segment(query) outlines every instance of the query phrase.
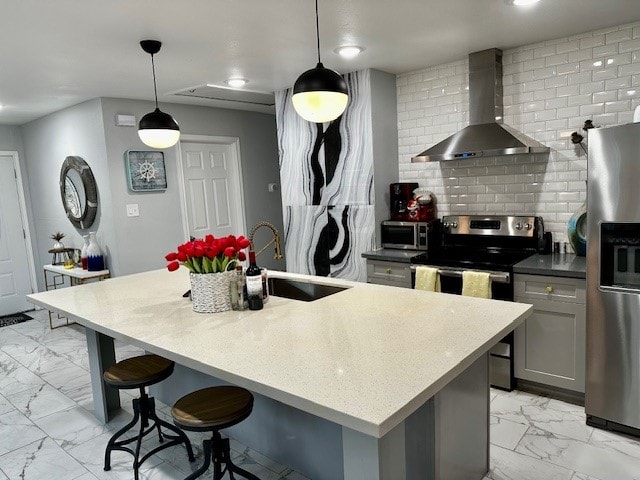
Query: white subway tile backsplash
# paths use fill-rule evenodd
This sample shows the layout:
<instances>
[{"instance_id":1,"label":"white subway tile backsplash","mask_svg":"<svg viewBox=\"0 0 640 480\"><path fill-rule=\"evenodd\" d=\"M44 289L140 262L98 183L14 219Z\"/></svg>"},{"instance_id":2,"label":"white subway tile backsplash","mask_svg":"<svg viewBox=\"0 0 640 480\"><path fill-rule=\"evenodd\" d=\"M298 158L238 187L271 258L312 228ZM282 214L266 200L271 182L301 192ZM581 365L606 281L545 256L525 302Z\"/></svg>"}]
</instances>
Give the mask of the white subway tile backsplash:
<instances>
[{"instance_id":1,"label":"white subway tile backsplash","mask_svg":"<svg viewBox=\"0 0 640 480\"><path fill-rule=\"evenodd\" d=\"M545 89L541 90L536 90L534 93L534 100L545 100L549 99L556 98L557 94L557 91L555 87L549 89L548 81L553 79L545 79Z\"/></svg>"},{"instance_id":2,"label":"white subway tile backsplash","mask_svg":"<svg viewBox=\"0 0 640 480\"><path fill-rule=\"evenodd\" d=\"M626 76L618 76L618 78L607 80L605 80L605 89L607 90L623 88L627 87L631 87L633 83L636 87L639 83L637 81L632 83L632 78L631 74Z\"/></svg>"},{"instance_id":3,"label":"white subway tile backsplash","mask_svg":"<svg viewBox=\"0 0 640 480\"><path fill-rule=\"evenodd\" d=\"M594 57L599 57L616 54L618 53L618 42L612 43L602 46L593 48L592 52Z\"/></svg>"},{"instance_id":4,"label":"white subway tile backsplash","mask_svg":"<svg viewBox=\"0 0 640 480\"><path fill-rule=\"evenodd\" d=\"M611 79L617 77L617 72L616 68L609 68L601 70L594 70L592 73L592 81L598 81Z\"/></svg>"},{"instance_id":5,"label":"white subway tile backsplash","mask_svg":"<svg viewBox=\"0 0 640 480\"><path fill-rule=\"evenodd\" d=\"M576 51L579 49L579 40L572 40L568 41L564 41L556 45L556 52L559 54Z\"/></svg>"},{"instance_id":6,"label":"white subway tile backsplash","mask_svg":"<svg viewBox=\"0 0 640 480\"><path fill-rule=\"evenodd\" d=\"M583 50L603 45L605 44L605 35L594 35L596 36L584 38L580 40L580 49Z\"/></svg>"},{"instance_id":7,"label":"white subway tile backsplash","mask_svg":"<svg viewBox=\"0 0 640 480\"><path fill-rule=\"evenodd\" d=\"M631 100L626 100L624 101L613 101L605 103L605 113L623 112L631 110Z\"/></svg>"},{"instance_id":8,"label":"white subway tile backsplash","mask_svg":"<svg viewBox=\"0 0 640 480\"><path fill-rule=\"evenodd\" d=\"M593 82L581 83L579 86L579 91L581 95L586 94L603 91L604 89L604 81L596 81L598 82Z\"/></svg>"},{"instance_id":9,"label":"white subway tile backsplash","mask_svg":"<svg viewBox=\"0 0 640 480\"><path fill-rule=\"evenodd\" d=\"M571 52L568 53L568 58L569 62L577 62L588 59L592 58L592 49L590 48L588 49L583 49Z\"/></svg>"},{"instance_id":10,"label":"white subway tile backsplash","mask_svg":"<svg viewBox=\"0 0 640 480\"><path fill-rule=\"evenodd\" d=\"M403 181L416 181L433 191L438 198L440 214L459 213L533 213L543 215L546 229L553 232L560 241L566 238L566 222L586 198L586 158L583 151L570 142L571 131L580 131L585 119L591 118L598 127L630 122L633 108L640 103L640 23L619 26L504 51L503 59L504 121L553 149L549 155L489 157L430 164L410 164L411 156L464 127L468 121L468 62L464 60L397 75L398 106L399 178Z\"/></svg>"},{"instance_id":11,"label":"white subway tile backsplash","mask_svg":"<svg viewBox=\"0 0 640 480\"><path fill-rule=\"evenodd\" d=\"M619 52L622 53L636 50L640 50L640 38L635 37L635 39L627 41L620 42L618 48Z\"/></svg>"},{"instance_id":12,"label":"white subway tile backsplash","mask_svg":"<svg viewBox=\"0 0 640 480\"><path fill-rule=\"evenodd\" d=\"M555 66L565 64L569 63L568 62L568 55L565 53L561 53L559 54L558 54L546 57L545 62L546 66Z\"/></svg>"},{"instance_id":13,"label":"white subway tile backsplash","mask_svg":"<svg viewBox=\"0 0 640 480\"><path fill-rule=\"evenodd\" d=\"M556 75L556 68L552 66L550 67L540 68L533 70L533 75L534 79L544 79L548 78L553 77Z\"/></svg>"},{"instance_id":14,"label":"white subway tile backsplash","mask_svg":"<svg viewBox=\"0 0 640 480\"><path fill-rule=\"evenodd\" d=\"M547 77L545 80L545 87L548 88L556 87L565 86L568 84L568 77L565 75L556 75L548 79ZM553 97L548 97L551 98Z\"/></svg>"},{"instance_id":15,"label":"white subway tile backsplash","mask_svg":"<svg viewBox=\"0 0 640 480\"><path fill-rule=\"evenodd\" d=\"M567 79L568 77L568 85L578 85L584 83L591 82L592 72L590 71L581 71L580 73L576 73L568 74Z\"/></svg>"},{"instance_id":16,"label":"white subway tile backsplash","mask_svg":"<svg viewBox=\"0 0 640 480\"><path fill-rule=\"evenodd\" d=\"M513 63L521 62L533 59L534 53L532 49L528 50L514 51L511 59ZM505 59L503 56L503 64L507 65L506 61L510 59L507 55ZM557 52L560 53L562 52Z\"/></svg>"},{"instance_id":17,"label":"white subway tile backsplash","mask_svg":"<svg viewBox=\"0 0 640 480\"><path fill-rule=\"evenodd\" d=\"M567 85L569 86L559 87L557 88L556 93L558 97L579 95L579 85Z\"/></svg>"},{"instance_id":18,"label":"white subway tile backsplash","mask_svg":"<svg viewBox=\"0 0 640 480\"><path fill-rule=\"evenodd\" d=\"M556 66L556 71L558 75L563 75L571 73L578 73L580 69L580 63L578 62L570 62L572 63L568 63L561 65Z\"/></svg>"},{"instance_id":19,"label":"white subway tile backsplash","mask_svg":"<svg viewBox=\"0 0 640 480\"><path fill-rule=\"evenodd\" d=\"M592 94L592 103L608 102L617 100L618 94L617 96L617 91L599 91Z\"/></svg>"},{"instance_id":20,"label":"white subway tile backsplash","mask_svg":"<svg viewBox=\"0 0 640 480\"><path fill-rule=\"evenodd\" d=\"M640 74L640 63L635 63L631 64L618 66L618 75L621 76L637 74Z\"/></svg>"},{"instance_id":21,"label":"white subway tile backsplash","mask_svg":"<svg viewBox=\"0 0 640 480\"><path fill-rule=\"evenodd\" d=\"M589 104L580 106L580 115L588 116L593 115L604 113L604 103L596 103L598 104L593 104L589 105Z\"/></svg>"},{"instance_id":22,"label":"white subway tile backsplash","mask_svg":"<svg viewBox=\"0 0 640 480\"><path fill-rule=\"evenodd\" d=\"M539 68L543 68L546 66L546 62L544 58L535 58L535 56L533 60L524 61L522 64L523 68L523 71L541 69Z\"/></svg>"},{"instance_id":23,"label":"white subway tile backsplash","mask_svg":"<svg viewBox=\"0 0 640 480\"><path fill-rule=\"evenodd\" d=\"M554 45L550 45L548 46L540 47L534 49L534 59L542 57L546 57L555 55L556 53L556 46Z\"/></svg>"}]
</instances>

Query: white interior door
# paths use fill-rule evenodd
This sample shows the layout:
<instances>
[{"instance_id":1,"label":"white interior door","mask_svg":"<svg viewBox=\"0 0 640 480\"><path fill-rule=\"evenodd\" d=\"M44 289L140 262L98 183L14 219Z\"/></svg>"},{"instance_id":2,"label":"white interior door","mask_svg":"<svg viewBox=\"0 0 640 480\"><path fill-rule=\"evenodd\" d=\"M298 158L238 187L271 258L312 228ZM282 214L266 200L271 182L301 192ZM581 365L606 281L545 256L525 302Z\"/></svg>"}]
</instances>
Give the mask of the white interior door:
<instances>
[{"instance_id":1,"label":"white interior door","mask_svg":"<svg viewBox=\"0 0 640 480\"><path fill-rule=\"evenodd\" d=\"M232 234L238 235L245 231L244 207L239 152L237 139L230 139L225 143L206 143L186 141L181 143L181 151L184 199L185 203L186 225L189 235L202 239L207 233L218 237Z\"/></svg>"},{"instance_id":2,"label":"white interior door","mask_svg":"<svg viewBox=\"0 0 640 480\"><path fill-rule=\"evenodd\" d=\"M0 316L29 310L34 307L26 301L26 294L32 293L25 235L23 227L16 175L14 169L14 157L10 155L0 155Z\"/></svg>"}]
</instances>

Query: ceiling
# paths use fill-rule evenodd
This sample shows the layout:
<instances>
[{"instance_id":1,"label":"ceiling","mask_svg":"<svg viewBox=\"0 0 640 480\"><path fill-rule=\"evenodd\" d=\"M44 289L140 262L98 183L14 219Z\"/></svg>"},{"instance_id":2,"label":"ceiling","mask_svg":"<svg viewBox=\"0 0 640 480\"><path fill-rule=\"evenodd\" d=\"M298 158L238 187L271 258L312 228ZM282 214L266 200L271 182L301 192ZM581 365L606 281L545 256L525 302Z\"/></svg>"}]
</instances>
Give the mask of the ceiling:
<instances>
[{"instance_id":1,"label":"ceiling","mask_svg":"<svg viewBox=\"0 0 640 480\"><path fill-rule=\"evenodd\" d=\"M230 76L241 76L250 80L245 88L260 92L272 92L291 86L301 72L316 65L314 0L21 0L3 3L0 35L0 105L0 124L19 125L68 106L96 97L153 99L150 57L140 49L138 42L143 39L157 39L163 42L162 50L155 57L160 101L269 111L269 107L167 95L172 92L209 83L221 85ZM464 58L471 52L493 47L505 49L640 20L640 0L544 0L532 7L522 8L509 5L506 0L319 0L322 59L325 65L342 73L367 68L374 68L397 74ZM355 60L345 61L332 51L342 44L360 44L367 49Z\"/></svg>"}]
</instances>

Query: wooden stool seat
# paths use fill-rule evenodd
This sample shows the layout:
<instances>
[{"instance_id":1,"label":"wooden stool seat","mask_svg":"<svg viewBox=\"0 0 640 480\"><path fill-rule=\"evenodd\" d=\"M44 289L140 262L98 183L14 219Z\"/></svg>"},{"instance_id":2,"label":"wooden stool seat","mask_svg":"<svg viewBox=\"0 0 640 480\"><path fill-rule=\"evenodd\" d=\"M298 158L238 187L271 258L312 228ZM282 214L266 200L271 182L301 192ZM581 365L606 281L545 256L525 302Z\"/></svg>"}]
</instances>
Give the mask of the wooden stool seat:
<instances>
[{"instance_id":1,"label":"wooden stool seat","mask_svg":"<svg viewBox=\"0 0 640 480\"><path fill-rule=\"evenodd\" d=\"M172 409L172 415L175 423L187 430L209 430L226 428L243 420L251 413L253 406L253 397L251 393L243 388L231 386L220 386L207 388L193 392L179 399Z\"/></svg>"},{"instance_id":2,"label":"wooden stool seat","mask_svg":"<svg viewBox=\"0 0 640 480\"><path fill-rule=\"evenodd\" d=\"M139 469L141 464L150 457L159 451L175 445L184 444L187 450L188 458L191 463L195 460L189 439L181 429L158 417L155 408L155 400L147 394L146 387L158 383L171 375L175 366L174 362L156 355L142 355L123 360L108 368L103 375L104 382L115 389L140 389L140 398L133 398L133 419L119 430L109 439L105 451L104 471L111 470L111 452L116 451L124 451L130 453L133 457L134 480L139 480ZM143 438L157 430L160 445L145 453L140 452ZM121 439L126 433L139 424L138 433L126 439ZM161 427L173 433L171 434L163 433Z\"/></svg>"},{"instance_id":3,"label":"wooden stool seat","mask_svg":"<svg viewBox=\"0 0 640 480\"><path fill-rule=\"evenodd\" d=\"M155 384L167 378L172 374L175 365L173 361L164 358L157 355L150 354L129 358L116 363L105 371L103 377L106 383L115 388L122 389L130 389L143 387Z\"/></svg>"},{"instance_id":4,"label":"wooden stool seat","mask_svg":"<svg viewBox=\"0 0 640 480\"><path fill-rule=\"evenodd\" d=\"M251 414L253 407L253 395L246 389L233 386L216 386L202 389L191 393L179 399L172 408L172 414L175 424L185 430L200 431L212 431L212 438L203 440L204 464L197 470L191 473L185 480L194 480L203 475L213 462L213 480L223 480L228 472L231 479L237 478L233 474L241 476L249 480L261 480L256 476L234 464L231 459L229 439L221 437L220 430L235 425L245 419Z\"/></svg>"}]
</instances>

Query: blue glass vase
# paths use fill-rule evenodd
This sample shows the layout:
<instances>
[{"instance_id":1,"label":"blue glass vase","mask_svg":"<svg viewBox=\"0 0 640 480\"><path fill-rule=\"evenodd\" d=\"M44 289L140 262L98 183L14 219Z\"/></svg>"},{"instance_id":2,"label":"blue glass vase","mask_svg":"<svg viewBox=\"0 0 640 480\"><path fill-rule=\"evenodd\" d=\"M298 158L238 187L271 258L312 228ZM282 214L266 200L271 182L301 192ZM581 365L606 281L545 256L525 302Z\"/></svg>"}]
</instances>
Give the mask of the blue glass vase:
<instances>
[{"instance_id":1,"label":"blue glass vase","mask_svg":"<svg viewBox=\"0 0 640 480\"><path fill-rule=\"evenodd\" d=\"M582 256L586 256L586 246L587 224L587 202L585 201L582 205L572 216L569 220L567 226L567 231L569 243L571 244L576 255Z\"/></svg>"}]
</instances>

